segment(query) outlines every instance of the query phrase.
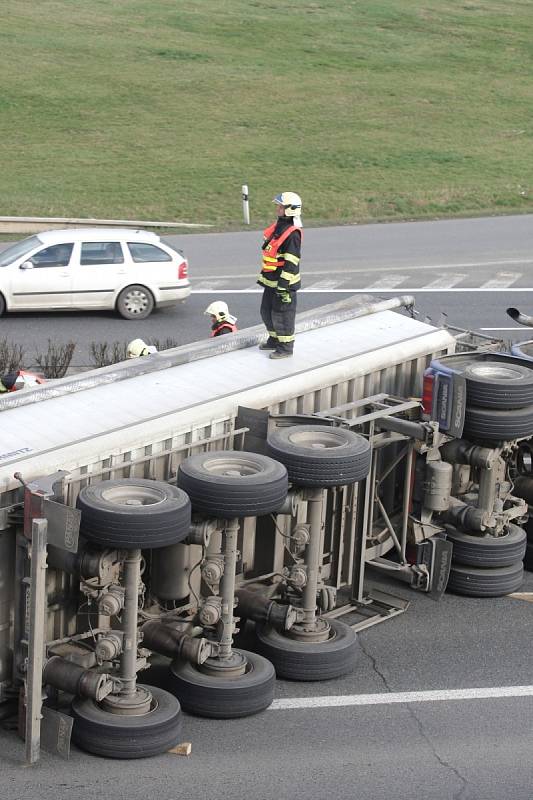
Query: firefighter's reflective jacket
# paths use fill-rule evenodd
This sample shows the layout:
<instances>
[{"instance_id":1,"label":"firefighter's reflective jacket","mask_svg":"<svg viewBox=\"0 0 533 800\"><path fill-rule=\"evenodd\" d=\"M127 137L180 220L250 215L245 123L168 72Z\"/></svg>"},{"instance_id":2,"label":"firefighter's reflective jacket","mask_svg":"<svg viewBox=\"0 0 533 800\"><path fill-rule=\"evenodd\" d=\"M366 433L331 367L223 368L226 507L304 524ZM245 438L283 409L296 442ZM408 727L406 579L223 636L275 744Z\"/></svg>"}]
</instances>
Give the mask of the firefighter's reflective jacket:
<instances>
[{"instance_id":1,"label":"firefighter's reflective jacket","mask_svg":"<svg viewBox=\"0 0 533 800\"><path fill-rule=\"evenodd\" d=\"M40 375L24 370L17 370L17 371L6 374L0 378L0 393L13 392L25 388L34 388L45 382L45 378Z\"/></svg>"},{"instance_id":2,"label":"firefighter's reflective jacket","mask_svg":"<svg viewBox=\"0 0 533 800\"><path fill-rule=\"evenodd\" d=\"M215 337L229 333L237 332L237 326L235 322L231 322L228 320L221 320L223 321L218 321L212 325L210 336Z\"/></svg>"},{"instance_id":3,"label":"firefighter's reflective jacket","mask_svg":"<svg viewBox=\"0 0 533 800\"><path fill-rule=\"evenodd\" d=\"M295 291L301 287L299 268L301 249L301 240L303 233L301 228L294 225L292 219L282 217L264 230L264 241L262 247L262 269L257 282L262 286L275 289Z\"/></svg>"}]
</instances>

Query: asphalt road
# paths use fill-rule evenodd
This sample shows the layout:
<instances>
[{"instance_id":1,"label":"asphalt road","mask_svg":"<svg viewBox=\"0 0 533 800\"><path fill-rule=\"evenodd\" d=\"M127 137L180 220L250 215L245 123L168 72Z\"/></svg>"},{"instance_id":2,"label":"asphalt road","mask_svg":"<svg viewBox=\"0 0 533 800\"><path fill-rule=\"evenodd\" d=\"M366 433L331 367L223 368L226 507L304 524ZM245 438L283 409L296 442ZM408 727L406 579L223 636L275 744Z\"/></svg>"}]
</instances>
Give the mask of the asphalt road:
<instances>
[{"instance_id":1,"label":"asphalt road","mask_svg":"<svg viewBox=\"0 0 533 800\"><path fill-rule=\"evenodd\" d=\"M453 691L490 688L503 695L501 687L532 687L531 641L533 633L532 603L517 598L473 599L446 594L439 604L401 584L379 584L412 602L406 613L362 632L359 636L361 651L353 674L325 683L276 682L276 707L247 719L218 721L184 715L184 738L193 744L189 759L166 754L146 760L123 762L93 757L74 749L68 764L45 752L38 767L23 769L23 745L12 733L0 732L2 800L95 800L108 794L117 800L172 800L226 797L232 800L291 800L296 797L317 800L330 796L338 800L414 800L532 800L533 696L454 698ZM441 690L440 699L420 703L411 692ZM369 695L378 695L376 704L348 705L354 695L365 703ZM533 574L528 573L522 591L533 593ZM303 705L299 708L280 707L296 700ZM409 693L399 702L392 702L396 693ZM318 705L327 701L341 703L332 707Z\"/></svg>"},{"instance_id":2,"label":"asphalt road","mask_svg":"<svg viewBox=\"0 0 533 800\"><path fill-rule=\"evenodd\" d=\"M299 295L299 309L309 309L360 291L385 298L396 294L414 293L421 318L428 316L438 325L444 311L450 324L479 330L498 328L484 332L515 340L529 339L529 331L513 323L505 314L505 307L517 305L527 313L533 313L533 216L508 217L340 227L306 230L302 263L304 289ZM91 342L126 342L137 336L149 341L171 339L178 344L186 344L209 335L209 323L203 312L211 300L226 299L241 328L258 323L260 294L255 282L257 272L259 231L242 233L216 234L195 234L168 237L169 241L182 248L189 259L193 293L186 303L173 308L157 311L144 321L125 321L111 312L36 314L10 314L0 319L0 334L24 347L28 364L45 348L48 339L56 343L74 341L78 344L72 364L81 367L91 365L88 348Z\"/></svg>"},{"instance_id":3,"label":"asphalt road","mask_svg":"<svg viewBox=\"0 0 533 800\"><path fill-rule=\"evenodd\" d=\"M412 602L406 613L360 633L361 654L353 674L327 683L276 682L276 707L244 720L219 721L185 717L185 738L193 743L192 757L163 756L134 762L118 762L92 757L74 749L68 765L45 753L37 768L23 769L23 747L13 734L0 731L1 800L92 800L103 795L129 800L227 797L236 800L289 800L295 797L376 800L531 800L533 732L533 666L530 644L533 632L533 574L526 573L522 598L472 599L446 594L439 604L399 583L386 583L386 589ZM354 292L372 292L381 297L416 292L418 312L437 321L443 310L452 324L476 329L499 328L495 334L515 339L530 338L527 330L514 325L505 314L507 304L533 314L533 217L364 226L306 231L303 270L306 288L299 297L300 309L314 307ZM77 338L81 359L88 341L173 338L182 344L207 336L207 320L201 313L210 300L224 296L243 328L258 321L259 296L254 287L258 233L204 234L177 238L189 258L195 292L184 306L156 313L141 323L128 323L109 314L11 315L0 320L0 333L32 347L50 338L59 341ZM412 692L441 691L425 703ZM472 690L494 688L494 698ZM394 693L407 693L393 702ZM298 699L302 707L290 707Z\"/></svg>"}]
</instances>

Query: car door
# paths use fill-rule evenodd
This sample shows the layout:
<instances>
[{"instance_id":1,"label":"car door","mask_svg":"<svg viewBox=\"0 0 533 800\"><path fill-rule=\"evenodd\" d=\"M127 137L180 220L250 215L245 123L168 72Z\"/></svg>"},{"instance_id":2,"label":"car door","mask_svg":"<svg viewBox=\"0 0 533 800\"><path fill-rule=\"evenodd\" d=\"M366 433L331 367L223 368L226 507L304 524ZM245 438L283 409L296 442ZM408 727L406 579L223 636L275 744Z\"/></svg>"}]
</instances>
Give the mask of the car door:
<instances>
[{"instance_id":1,"label":"car door","mask_svg":"<svg viewBox=\"0 0 533 800\"><path fill-rule=\"evenodd\" d=\"M16 267L9 267L10 273L10 287L8 303L10 308L22 310L43 309L49 310L58 309L67 309L71 307L71 269L70 265L73 248L73 244L67 242L44 247L38 250L26 261Z\"/></svg>"},{"instance_id":2,"label":"car door","mask_svg":"<svg viewBox=\"0 0 533 800\"><path fill-rule=\"evenodd\" d=\"M116 288L124 279L125 267L123 250L120 241L110 239L100 241L82 241L80 246L79 257L75 259L72 275L72 288L73 306L83 308L113 308Z\"/></svg>"},{"instance_id":3,"label":"car door","mask_svg":"<svg viewBox=\"0 0 533 800\"><path fill-rule=\"evenodd\" d=\"M176 283L178 273L173 256L165 250L153 243L128 241L127 245L131 254L132 266L131 272L132 282L143 284L151 290L157 301L161 289L172 286Z\"/></svg>"}]
</instances>

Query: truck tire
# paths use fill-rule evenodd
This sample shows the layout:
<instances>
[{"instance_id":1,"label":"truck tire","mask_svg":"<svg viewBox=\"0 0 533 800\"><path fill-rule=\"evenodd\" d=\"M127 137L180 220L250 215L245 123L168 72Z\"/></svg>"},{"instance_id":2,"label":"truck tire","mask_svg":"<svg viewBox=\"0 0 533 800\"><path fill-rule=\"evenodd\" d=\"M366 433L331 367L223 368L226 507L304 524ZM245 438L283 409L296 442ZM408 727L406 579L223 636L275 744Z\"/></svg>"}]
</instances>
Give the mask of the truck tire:
<instances>
[{"instance_id":1,"label":"truck tire","mask_svg":"<svg viewBox=\"0 0 533 800\"><path fill-rule=\"evenodd\" d=\"M521 363L511 355L496 356L492 358L470 356L462 354L448 358L443 363L436 359L431 362L432 366L463 375L466 381L468 404L486 408L506 409L519 408L533 404L533 366Z\"/></svg>"},{"instance_id":2,"label":"truck tire","mask_svg":"<svg viewBox=\"0 0 533 800\"><path fill-rule=\"evenodd\" d=\"M228 519L239 517L257 517L278 511L285 500L288 490L288 479L286 467L269 457L253 453L228 450L204 453L189 457L179 465L177 480L177 485L189 495L194 510L219 518Z\"/></svg>"},{"instance_id":3,"label":"truck tire","mask_svg":"<svg viewBox=\"0 0 533 800\"><path fill-rule=\"evenodd\" d=\"M119 549L158 548L181 542L189 533L191 521L191 503L185 492L165 482L136 478L125 478L94 483L81 490L76 505L81 511L80 533L90 542L106 547L115 547Z\"/></svg>"},{"instance_id":4,"label":"truck tire","mask_svg":"<svg viewBox=\"0 0 533 800\"><path fill-rule=\"evenodd\" d=\"M269 435L267 442L267 453L285 465L288 471L290 482L297 486L318 487L326 487L353 484L365 478L370 470L371 450L369 443L365 438L347 429L318 425L297 425L279 428Z\"/></svg>"},{"instance_id":5,"label":"truck tire","mask_svg":"<svg viewBox=\"0 0 533 800\"><path fill-rule=\"evenodd\" d=\"M333 679L349 673L354 669L359 651L359 644L355 632L346 624L334 619L329 619L330 631L330 638L323 642L302 642L283 634L268 626L256 626L257 648L273 665L279 678L301 681L319 681Z\"/></svg>"},{"instance_id":6,"label":"truck tire","mask_svg":"<svg viewBox=\"0 0 533 800\"><path fill-rule=\"evenodd\" d=\"M523 559L525 554L527 540L525 531L516 525L510 524L507 532L504 536L495 537L489 534L475 534L462 532L451 526L447 526L447 539L453 542L452 563L478 567L501 567L510 566Z\"/></svg>"},{"instance_id":7,"label":"truck tire","mask_svg":"<svg viewBox=\"0 0 533 800\"><path fill-rule=\"evenodd\" d=\"M524 568L521 560L512 565L495 568L479 568L468 566L452 564L447 590L456 594L474 597L497 597L506 595L518 590L522 584Z\"/></svg>"},{"instance_id":8,"label":"truck tire","mask_svg":"<svg viewBox=\"0 0 533 800\"><path fill-rule=\"evenodd\" d=\"M136 716L115 714L104 710L92 699L77 697L72 701L71 712L74 719L72 738L76 745L83 750L100 756L124 759L144 758L164 753L182 741L182 717L179 701L170 693L152 686L144 686L152 693L153 707L147 714Z\"/></svg>"},{"instance_id":9,"label":"truck tire","mask_svg":"<svg viewBox=\"0 0 533 800\"><path fill-rule=\"evenodd\" d=\"M121 317L130 320L137 320L144 319L150 315L155 305L152 293L145 287L141 285L132 285L123 289L118 296L116 303L116 308Z\"/></svg>"},{"instance_id":10,"label":"truck tire","mask_svg":"<svg viewBox=\"0 0 533 800\"><path fill-rule=\"evenodd\" d=\"M266 709L272 702L274 698L275 670L271 663L258 654L234 648L234 652L246 655L247 670L243 675L236 677L215 676L201 672L197 667L187 662L173 662L170 668L169 690L179 698L184 710L191 714L210 718L225 719L246 717Z\"/></svg>"},{"instance_id":11,"label":"truck tire","mask_svg":"<svg viewBox=\"0 0 533 800\"><path fill-rule=\"evenodd\" d=\"M470 406L466 408L463 435L466 439L471 437L477 440L508 441L519 438L526 438L533 435L533 405L529 405L523 408L511 409L493 409Z\"/></svg>"}]
</instances>

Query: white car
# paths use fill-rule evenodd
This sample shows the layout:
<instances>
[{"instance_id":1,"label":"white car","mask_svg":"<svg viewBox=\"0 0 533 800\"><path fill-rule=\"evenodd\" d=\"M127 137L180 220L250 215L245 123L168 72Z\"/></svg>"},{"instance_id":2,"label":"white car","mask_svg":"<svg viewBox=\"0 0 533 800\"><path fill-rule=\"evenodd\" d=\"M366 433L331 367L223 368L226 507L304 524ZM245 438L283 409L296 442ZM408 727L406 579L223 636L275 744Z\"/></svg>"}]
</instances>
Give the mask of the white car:
<instances>
[{"instance_id":1,"label":"white car","mask_svg":"<svg viewBox=\"0 0 533 800\"><path fill-rule=\"evenodd\" d=\"M155 307L169 306L186 299L191 291L188 279L188 262L181 253L163 242L156 234L140 230L100 228L83 228L46 231L22 240L0 253L0 315L6 311L41 311L80 309L115 309L125 319L142 319L147 317Z\"/></svg>"}]
</instances>

